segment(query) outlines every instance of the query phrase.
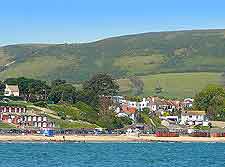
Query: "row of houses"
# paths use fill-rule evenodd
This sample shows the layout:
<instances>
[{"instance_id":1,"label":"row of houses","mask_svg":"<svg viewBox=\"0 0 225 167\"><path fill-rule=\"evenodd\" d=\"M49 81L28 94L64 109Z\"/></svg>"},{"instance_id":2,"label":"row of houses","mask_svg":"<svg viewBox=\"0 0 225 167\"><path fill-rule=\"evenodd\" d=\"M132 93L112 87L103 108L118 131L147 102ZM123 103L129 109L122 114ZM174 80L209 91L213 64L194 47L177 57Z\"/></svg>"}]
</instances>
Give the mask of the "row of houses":
<instances>
[{"instance_id":1,"label":"row of houses","mask_svg":"<svg viewBox=\"0 0 225 167\"><path fill-rule=\"evenodd\" d=\"M23 115L16 115L5 113L1 113L0 116L0 120L5 123L10 123L16 125L18 127L23 128L27 127L34 128L54 128L55 126L54 122L48 121L47 117L45 116L41 116Z\"/></svg>"},{"instance_id":2,"label":"row of houses","mask_svg":"<svg viewBox=\"0 0 225 167\"><path fill-rule=\"evenodd\" d=\"M139 111L143 111L143 109L148 108L152 111L157 111L161 109L165 111L169 111L171 112L174 110L178 110L183 108L187 106L190 108L191 106L192 108L193 98L191 103L190 100L187 105L187 99L186 99L183 101L182 102L177 100L170 100L162 99L158 97L151 97L143 98L142 101L137 102L137 101L126 100L126 99L121 96L120 95L118 99L118 97L113 97L113 100L118 104L121 106L126 105L131 108L135 108ZM189 97L188 101L190 99Z\"/></svg>"},{"instance_id":3,"label":"row of houses","mask_svg":"<svg viewBox=\"0 0 225 167\"><path fill-rule=\"evenodd\" d=\"M0 106L0 113L26 113L26 107L12 106Z\"/></svg>"},{"instance_id":4,"label":"row of houses","mask_svg":"<svg viewBox=\"0 0 225 167\"><path fill-rule=\"evenodd\" d=\"M23 128L27 127L34 128L54 128L55 126L54 122L48 120L47 116L43 115L31 114L27 113L27 111L26 107L12 106L0 106L0 121L7 123L13 124L17 126L18 127Z\"/></svg>"},{"instance_id":5,"label":"row of houses","mask_svg":"<svg viewBox=\"0 0 225 167\"><path fill-rule=\"evenodd\" d=\"M112 99L116 105L115 111L118 117L123 117L127 116L131 118L134 122L136 121L136 117L138 112L143 112L147 108L150 113L154 113L164 120L168 120L173 121L182 125L202 125L207 126L208 122L205 111L193 111L191 110L193 105L194 99L190 98L187 98L182 101L176 100L167 99L163 99L154 96L143 98L139 101L136 101L126 100L126 98L121 96L113 96ZM173 115L176 111L180 111L181 115Z\"/></svg>"}]
</instances>

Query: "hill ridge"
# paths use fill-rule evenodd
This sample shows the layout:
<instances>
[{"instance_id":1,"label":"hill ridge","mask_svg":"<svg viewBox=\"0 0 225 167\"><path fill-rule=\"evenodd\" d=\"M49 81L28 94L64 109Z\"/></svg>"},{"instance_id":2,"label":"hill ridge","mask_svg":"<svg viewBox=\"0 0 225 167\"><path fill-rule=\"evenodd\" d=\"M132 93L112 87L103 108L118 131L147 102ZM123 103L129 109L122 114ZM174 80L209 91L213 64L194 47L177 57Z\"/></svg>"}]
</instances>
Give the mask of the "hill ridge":
<instances>
[{"instance_id":1,"label":"hill ridge","mask_svg":"<svg viewBox=\"0 0 225 167\"><path fill-rule=\"evenodd\" d=\"M92 42L85 43L43 44L38 43L9 45L0 47L0 69L5 64L15 61L16 62L3 71L0 70L0 80L8 77L23 76L50 80L59 78L74 81L78 81L86 79L95 73L100 72L108 72L118 78L136 75L142 76L150 74L178 72L221 72L225 71L225 29L206 29L202 30L186 30L172 31L148 32L112 37Z\"/></svg>"}]
</instances>

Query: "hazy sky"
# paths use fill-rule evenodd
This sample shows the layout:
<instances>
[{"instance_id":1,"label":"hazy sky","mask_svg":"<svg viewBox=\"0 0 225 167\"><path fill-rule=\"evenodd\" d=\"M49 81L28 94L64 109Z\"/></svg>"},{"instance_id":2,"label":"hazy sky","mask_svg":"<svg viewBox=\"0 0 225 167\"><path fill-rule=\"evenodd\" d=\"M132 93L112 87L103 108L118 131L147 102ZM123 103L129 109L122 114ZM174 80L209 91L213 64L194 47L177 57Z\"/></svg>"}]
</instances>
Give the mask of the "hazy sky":
<instances>
[{"instance_id":1,"label":"hazy sky","mask_svg":"<svg viewBox=\"0 0 225 167\"><path fill-rule=\"evenodd\" d=\"M50 43L79 42L85 42L92 41L113 36L145 32L172 30L195 29L225 28L225 0L0 0L0 45L3 45L17 43L41 43L39 42Z\"/></svg>"}]
</instances>

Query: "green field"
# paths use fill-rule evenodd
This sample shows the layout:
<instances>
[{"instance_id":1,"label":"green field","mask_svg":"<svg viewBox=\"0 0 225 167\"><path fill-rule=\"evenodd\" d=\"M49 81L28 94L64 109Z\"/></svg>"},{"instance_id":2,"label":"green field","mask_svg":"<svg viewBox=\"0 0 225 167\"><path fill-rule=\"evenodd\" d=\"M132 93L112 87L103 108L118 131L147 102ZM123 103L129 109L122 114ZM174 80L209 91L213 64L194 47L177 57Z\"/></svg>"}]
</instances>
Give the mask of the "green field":
<instances>
[{"instance_id":1,"label":"green field","mask_svg":"<svg viewBox=\"0 0 225 167\"><path fill-rule=\"evenodd\" d=\"M139 77L144 83L144 96L156 95L155 90L156 86L159 85L163 88L163 90L161 94L156 94L159 96L164 96L173 98L177 98L192 97L203 88L209 84L222 84L222 80L221 73L195 72L197 73L177 73L163 74L149 75L141 77ZM131 82L127 79L121 79L123 80L119 80L119 82L121 86L121 92L126 94L128 95L132 95L132 86Z\"/></svg>"}]
</instances>

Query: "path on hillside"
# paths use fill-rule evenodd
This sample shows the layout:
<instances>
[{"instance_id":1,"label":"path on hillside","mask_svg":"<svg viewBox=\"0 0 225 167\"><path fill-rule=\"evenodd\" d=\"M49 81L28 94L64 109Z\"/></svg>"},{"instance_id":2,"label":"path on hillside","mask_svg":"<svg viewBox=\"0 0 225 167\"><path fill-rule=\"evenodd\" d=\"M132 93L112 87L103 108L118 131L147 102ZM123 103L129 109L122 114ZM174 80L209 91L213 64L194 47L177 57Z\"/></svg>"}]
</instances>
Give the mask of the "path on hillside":
<instances>
[{"instance_id":1,"label":"path on hillside","mask_svg":"<svg viewBox=\"0 0 225 167\"><path fill-rule=\"evenodd\" d=\"M56 112L50 109L46 108L39 107L37 106L31 105L27 107L29 107L34 108L41 111L46 114L52 118L60 120L61 118L59 116L55 115L56 113ZM85 121L79 120L75 120L77 121L73 120L70 119L66 121L77 123L90 124L90 125L93 124Z\"/></svg>"},{"instance_id":2,"label":"path on hillside","mask_svg":"<svg viewBox=\"0 0 225 167\"><path fill-rule=\"evenodd\" d=\"M55 116L56 112L47 108L38 107L38 106L31 105L27 107L29 107L34 108L41 111L46 114L53 118L58 119L62 119L58 116L56 114Z\"/></svg>"}]
</instances>

